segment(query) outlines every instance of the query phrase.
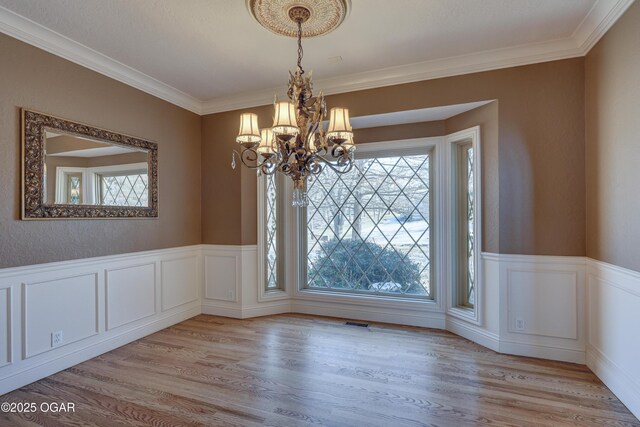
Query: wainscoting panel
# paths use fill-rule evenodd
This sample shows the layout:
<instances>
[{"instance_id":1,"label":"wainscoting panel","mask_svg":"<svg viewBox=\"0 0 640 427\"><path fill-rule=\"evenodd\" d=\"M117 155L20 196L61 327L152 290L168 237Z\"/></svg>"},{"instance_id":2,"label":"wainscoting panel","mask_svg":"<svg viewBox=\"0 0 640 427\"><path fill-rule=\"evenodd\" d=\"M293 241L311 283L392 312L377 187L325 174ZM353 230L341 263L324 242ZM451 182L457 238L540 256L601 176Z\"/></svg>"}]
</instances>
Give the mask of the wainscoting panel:
<instances>
[{"instance_id":1,"label":"wainscoting panel","mask_svg":"<svg viewBox=\"0 0 640 427\"><path fill-rule=\"evenodd\" d=\"M204 254L205 276L205 299L232 302L237 302L239 293L241 288L240 283L241 276L239 254L228 251L221 252L220 250Z\"/></svg>"},{"instance_id":2,"label":"wainscoting panel","mask_svg":"<svg viewBox=\"0 0 640 427\"><path fill-rule=\"evenodd\" d=\"M500 298L499 302L500 318L500 352L505 353L585 364L586 356L587 326L587 313L585 275L586 263L583 257L512 255L499 254L498 256L500 267Z\"/></svg>"},{"instance_id":3,"label":"wainscoting panel","mask_svg":"<svg viewBox=\"0 0 640 427\"><path fill-rule=\"evenodd\" d=\"M200 288L200 283L198 262L199 256L197 255L177 259L161 260L161 301L162 312L199 300Z\"/></svg>"},{"instance_id":4,"label":"wainscoting panel","mask_svg":"<svg viewBox=\"0 0 640 427\"><path fill-rule=\"evenodd\" d=\"M2 288L0 291L0 368L11 363L12 355L12 339L11 322L12 318L11 301L11 288Z\"/></svg>"},{"instance_id":5,"label":"wainscoting panel","mask_svg":"<svg viewBox=\"0 0 640 427\"><path fill-rule=\"evenodd\" d=\"M640 273L593 260L588 260L589 319L589 342L587 364L637 417L640 417Z\"/></svg>"},{"instance_id":6,"label":"wainscoting panel","mask_svg":"<svg viewBox=\"0 0 640 427\"><path fill-rule=\"evenodd\" d=\"M166 286L187 288L170 291L168 303L181 302L201 286L198 258L202 247L198 246L176 248L5 269L0 270L0 395L194 316L201 313L201 302L197 293L192 302L185 302L166 312L160 312L161 275L163 271L168 275ZM177 280L177 274L184 274L184 280ZM172 260L187 260L173 263Z\"/></svg>"},{"instance_id":7,"label":"wainscoting panel","mask_svg":"<svg viewBox=\"0 0 640 427\"><path fill-rule=\"evenodd\" d=\"M155 263L144 264L106 270L106 329L111 330L154 315L156 311L155 307L156 293L156 277L155 273L156 267Z\"/></svg>"},{"instance_id":8,"label":"wainscoting panel","mask_svg":"<svg viewBox=\"0 0 640 427\"><path fill-rule=\"evenodd\" d=\"M98 295L98 273L66 277L53 280L23 284L23 358L29 358L55 348L68 345L95 335L99 332ZM58 332L62 334L59 343L54 343L53 334Z\"/></svg>"},{"instance_id":9,"label":"wainscoting panel","mask_svg":"<svg viewBox=\"0 0 640 427\"><path fill-rule=\"evenodd\" d=\"M507 278L508 308L509 315L508 324L508 332L571 339L577 339L577 273L573 271L551 271L507 269Z\"/></svg>"}]
</instances>

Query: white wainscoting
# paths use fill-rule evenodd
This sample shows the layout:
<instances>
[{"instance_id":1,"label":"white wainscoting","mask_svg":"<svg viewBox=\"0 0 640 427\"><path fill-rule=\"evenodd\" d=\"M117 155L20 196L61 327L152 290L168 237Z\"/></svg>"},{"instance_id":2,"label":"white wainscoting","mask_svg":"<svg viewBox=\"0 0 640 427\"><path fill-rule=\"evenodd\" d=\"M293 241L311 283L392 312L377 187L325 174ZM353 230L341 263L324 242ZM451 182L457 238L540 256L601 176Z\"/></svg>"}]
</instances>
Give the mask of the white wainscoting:
<instances>
[{"instance_id":1,"label":"white wainscoting","mask_svg":"<svg viewBox=\"0 0 640 427\"><path fill-rule=\"evenodd\" d=\"M200 284L201 256L200 246L185 247L6 269L0 271L0 395L196 315L201 312L199 293ZM54 343L52 335L62 331L62 342Z\"/></svg>"},{"instance_id":2,"label":"white wainscoting","mask_svg":"<svg viewBox=\"0 0 640 427\"><path fill-rule=\"evenodd\" d=\"M640 420L640 273L595 260L588 259L587 264L589 312L589 342L587 350L587 364L628 408Z\"/></svg>"},{"instance_id":3,"label":"white wainscoting","mask_svg":"<svg viewBox=\"0 0 640 427\"><path fill-rule=\"evenodd\" d=\"M259 302L256 298L259 290L256 273L258 266L256 246L233 246L203 245L204 276L203 293L203 313L238 318L245 318L280 313L293 312L446 329L499 352L580 363L586 363L586 314L585 259L581 257L557 257L483 254L483 306L480 323L469 321L457 313L446 312L443 304L438 301L434 302L395 301L300 291L288 289L289 299ZM516 326L516 320L523 321Z\"/></svg>"},{"instance_id":4,"label":"white wainscoting","mask_svg":"<svg viewBox=\"0 0 640 427\"><path fill-rule=\"evenodd\" d=\"M0 368L11 363L12 351L12 342L11 335L12 331L11 324L12 319L11 300L11 288L5 287L7 288L0 288L0 364Z\"/></svg>"},{"instance_id":5,"label":"white wainscoting","mask_svg":"<svg viewBox=\"0 0 640 427\"><path fill-rule=\"evenodd\" d=\"M343 296L338 301L327 295L303 296L289 288L280 300L259 299L257 246L198 245L187 247L0 270L0 394L9 391L201 313L238 318L247 318L281 313L296 312L356 319L443 328L499 352L587 364L636 416L640 415L640 273L582 257L528 256L483 253L483 305L479 322L468 320L458 314L447 312L443 304L413 304L403 311L398 302L353 300ZM52 332L63 331L63 345L52 347Z\"/></svg>"},{"instance_id":6,"label":"white wainscoting","mask_svg":"<svg viewBox=\"0 0 640 427\"><path fill-rule=\"evenodd\" d=\"M64 344L72 344L99 333L98 273L81 274L69 276L66 271L60 277L44 279L45 273L40 273L30 281L22 282L22 316L23 322L22 333L23 353L22 358L27 359L57 348L52 341L52 334L57 331L63 331Z\"/></svg>"},{"instance_id":7,"label":"white wainscoting","mask_svg":"<svg viewBox=\"0 0 640 427\"><path fill-rule=\"evenodd\" d=\"M500 352L578 363L586 363L587 318L585 273L586 267L584 257L541 256L505 255L499 254L500 291Z\"/></svg>"},{"instance_id":8,"label":"white wainscoting","mask_svg":"<svg viewBox=\"0 0 640 427\"><path fill-rule=\"evenodd\" d=\"M202 245L202 253L204 269L202 313L242 319L246 318L291 312L291 303L290 299L259 301L257 245L236 246L232 245Z\"/></svg>"},{"instance_id":9,"label":"white wainscoting","mask_svg":"<svg viewBox=\"0 0 640 427\"><path fill-rule=\"evenodd\" d=\"M156 262L143 263L145 264L128 266L111 269L106 269L106 330L112 330L152 316L156 314Z\"/></svg>"},{"instance_id":10,"label":"white wainscoting","mask_svg":"<svg viewBox=\"0 0 640 427\"><path fill-rule=\"evenodd\" d=\"M199 266L201 256L187 256L183 258L165 260L161 260L161 310L165 312L190 303L199 302L200 298L201 278L202 277Z\"/></svg>"}]
</instances>

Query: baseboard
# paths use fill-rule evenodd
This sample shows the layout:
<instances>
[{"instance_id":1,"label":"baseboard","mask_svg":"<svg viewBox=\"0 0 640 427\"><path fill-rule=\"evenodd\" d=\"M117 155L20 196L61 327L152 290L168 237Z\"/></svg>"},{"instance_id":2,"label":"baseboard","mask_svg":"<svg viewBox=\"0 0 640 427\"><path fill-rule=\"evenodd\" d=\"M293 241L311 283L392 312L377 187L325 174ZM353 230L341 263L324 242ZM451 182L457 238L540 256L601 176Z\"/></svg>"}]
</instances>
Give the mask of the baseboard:
<instances>
[{"instance_id":1,"label":"baseboard","mask_svg":"<svg viewBox=\"0 0 640 427\"><path fill-rule=\"evenodd\" d=\"M288 313L292 312L292 305L290 300L281 300L277 301L266 301L254 306L242 307L242 319L251 318L272 315Z\"/></svg>"},{"instance_id":2,"label":"baseboard","mask_svg":"<svg viewBox=\"0 0 640 427\"><path fill-rule=\"evenodd\" d=\"M238 319L242 319L242 309L239 304L231 307L223 304L217 304L214 302L206 301L202 303L201 310L202 314L225 317Z\"/></svg>"},{"instance_id":3,"label":"baseboard","mask_svg":"<svg viewBox=\"0 0 640 427\"><path fill-rule=\"evenodd\" d=\"M500 340L498 335L490 332L474 324L469 323L447 315L446 322L446 330L476 343L497 352L500 352Z\"/></svg>"},{"instance_id":4,"label":"baseboard","mask_svg":"<svg viewBox=\"0 0 640 427\"><path fill-rule=\"evenodd\" d=\"M512 341L500 340L499 346L499 352L506 354L538 358L550 360L554 360L572 363L585 364L586 360L586 355L585 351L581 350L572 349L564 347L556 347L529 343L525 343Z\"/></svg>"},{"instance_id":5,"label":"baseboard","mask_svg":"<svg viewBox=\"0 0 640 427\"><path fill-rule=\"evenodd\" d=\"M294 299L292 303L292 312L306 314L328 316L356 320L371 321L394 324L440 329L445 329L445 317L444 313L436 311L426 311L394 309L389 308L383 309L370 306L364 306L340 303Z\"/></svg>"},{"instance_id":6,"label":"baseboard","mask_svg":"<svg viewBox=\"0 0 640 427\"><path fill-rule=\"evenodd\" d=\"M283 300L263 302L253 306L244 306L237 304L230 305L223 302L207 301L206 299L202 304L202 314L233 318L238 319L244 319L272 315L278 314L291 313L291 303L289 299Z\"/></svg>"},{"instance_id":7,"label":"baseboard","mask_svg":"<svg viewBox=\"0 0 640 427\"><path fill-rule=\"evenodd\" d=\"M623 370L593 346L588 346L587 351L586 364L626 406L632 412L636 418L640 419L640 383L637 382Z\"/></svg>"},{"instance_id":8,"label":"baseboard","mask_svg":"<svg viewBox=\"0 0 640 427\"><path fill-rule=\"evenodd\" d=\"M51 375L134 341L200 314L202 310L197 306L147 323L116 334L106 334L102 340L82 348L56 357L36 366L32 366L25 370L16 372L0 380L0 395L19 388L45 377Z\"/></svg>"}]
</instances>

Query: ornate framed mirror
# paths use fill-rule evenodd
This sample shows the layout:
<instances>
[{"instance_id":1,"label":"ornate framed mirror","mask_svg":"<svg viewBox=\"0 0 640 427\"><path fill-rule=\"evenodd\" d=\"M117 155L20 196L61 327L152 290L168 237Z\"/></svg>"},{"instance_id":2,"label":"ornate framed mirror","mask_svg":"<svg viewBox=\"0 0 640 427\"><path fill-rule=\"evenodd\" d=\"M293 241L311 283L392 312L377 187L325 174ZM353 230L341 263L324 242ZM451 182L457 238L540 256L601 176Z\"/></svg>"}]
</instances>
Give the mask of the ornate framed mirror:
<instances>
[{"instance_id":1,"label":"ornate framed mirror","mask_svg":"<svg viewBox=\"0 0 640 427\"><path fill-rule=\"evenodd\" d=\"M158 148L156 143L29 110L22 108L22 220L49 219L158 218Z\"/></svg>"}]
</instances>

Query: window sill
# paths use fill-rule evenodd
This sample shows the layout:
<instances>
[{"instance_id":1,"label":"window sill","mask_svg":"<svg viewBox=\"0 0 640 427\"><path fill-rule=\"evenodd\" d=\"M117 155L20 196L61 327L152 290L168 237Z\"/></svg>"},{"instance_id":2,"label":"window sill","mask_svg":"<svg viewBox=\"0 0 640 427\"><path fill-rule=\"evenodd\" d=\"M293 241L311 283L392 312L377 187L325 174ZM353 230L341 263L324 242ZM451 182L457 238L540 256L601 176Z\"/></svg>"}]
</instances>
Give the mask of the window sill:
<instances>
[{"instance_id":1,"label":"window sill","mask_svg":"<svg viewBox=\"0 0 640 427\"><path fill-rule=\"evenodd\" d=\"M261 291L258 296L258 302L264 302L281 300L290 298L289 294L285 291L281 289L272 289L274 290Z\"/></svg>"},{"instance_id":2,"label":"window sill","mask_svg":"<svg viewBox=\"0 0 640 427\"><path fill-rule=\"evenodd\" d=\"M349 294L340 292L320 291L305 289L296 291L294 299L312 301L331 302L339 304L349 304L385 308L399 308L439 312L443 311L439 301L431 299L420 299L385 296L376 296L353 294Z\"/></svg>"}]
</instances>

